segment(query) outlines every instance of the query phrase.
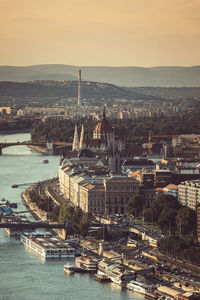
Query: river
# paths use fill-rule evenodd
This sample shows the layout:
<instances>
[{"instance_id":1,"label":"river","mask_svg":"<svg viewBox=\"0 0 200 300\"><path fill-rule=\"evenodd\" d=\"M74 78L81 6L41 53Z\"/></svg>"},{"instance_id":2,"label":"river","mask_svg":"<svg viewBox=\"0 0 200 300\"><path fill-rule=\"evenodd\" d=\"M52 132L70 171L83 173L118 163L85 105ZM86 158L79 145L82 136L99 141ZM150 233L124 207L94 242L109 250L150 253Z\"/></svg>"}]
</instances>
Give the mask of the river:
<instances>
[{"instance_id":1,"label":"river","mask_svg":"<svg viewBox=\"0 0 200 300\"><path fill-rule=\"evenodd\" d=\"M51 261L45 262L39 257L33 253L28 252L18 239L7 237L4 229L0 229L0 300L60 300L64 299L77 300L98 300L102 299L113 300L143 300L144 297L130 292L121 290L119 287L111 283L103 284L96 282L90 275L77 274L66 276L63 270L64 261ZM18 206L17 211L24 211L26 209L21 200L21 194L26 187L21 185L17 189L10 188L14 184L30 183L54 177L57 175L59 163L59 156L45 156L25 146L15 146L3 149L3 154L0 158L0 198L5 198L13 202L17 202ZM19 133L21 134L0 135L0 142L17 142L30 140L30 135L27 133ZM49 164L42 164L44 158L49 160ZM30 217L29 213L25 214Z\"/></svg>"}]
</instances>

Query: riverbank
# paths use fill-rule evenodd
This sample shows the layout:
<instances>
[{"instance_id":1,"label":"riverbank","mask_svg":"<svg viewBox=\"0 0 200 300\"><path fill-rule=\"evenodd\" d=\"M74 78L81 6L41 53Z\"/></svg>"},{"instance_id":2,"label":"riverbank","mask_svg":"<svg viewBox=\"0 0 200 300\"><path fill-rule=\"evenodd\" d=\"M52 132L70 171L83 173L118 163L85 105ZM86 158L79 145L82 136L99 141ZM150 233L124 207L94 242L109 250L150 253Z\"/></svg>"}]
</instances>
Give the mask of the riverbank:
<instances>
[{"instance_id":1,"label":"riverbank","mask_svg":"<svg viewBox=\"0 0 200 300\"><path fill-rule=\"evenodd\" d=\"M46 154L46 147L44 147L33 145L28 145L29 148L36 150L36 151L41 153Z\"/></svg>"},{"instance_id":2,"label":"riverbank","mask_svg":"<svg viewBox=\"0 0 200 300\"><path fill-rule=\"evenodd\" d=\"M38 220L41 220L50 224L56 224L55 222L51 222L49 217L49 213L42 210L36 205L36 203L31 200L30 196L30 192L36 189L38 185L38 183L35 183L30 186L23 192L21 196L23 200L25 206L29 208L31 210L31 214ZM65 240L67 235L67 233L65 229L54 229L53 231L52 229L52 233L59 236L60 238ZM52 183L55 182L55 187L56 185L56 178L52 179L44 181L41 183L39 184L42 184L44 188L44 192L45 194L47 190L48 192L48 186L52 186ZM58 203L52 199L55 203L57 205ZM49 194L45 196L48 196L49 198Z\"/></svg>"}]
</instances>

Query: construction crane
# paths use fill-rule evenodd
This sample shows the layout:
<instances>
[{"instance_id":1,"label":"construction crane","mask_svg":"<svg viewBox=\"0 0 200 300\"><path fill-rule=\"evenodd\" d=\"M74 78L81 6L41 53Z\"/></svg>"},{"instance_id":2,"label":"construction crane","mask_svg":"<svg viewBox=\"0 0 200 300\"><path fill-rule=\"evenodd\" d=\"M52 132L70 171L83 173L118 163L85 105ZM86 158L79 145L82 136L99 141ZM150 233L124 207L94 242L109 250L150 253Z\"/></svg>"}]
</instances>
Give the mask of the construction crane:
<instances>
[{"instance_id":1,"label":"construction crane","mask_svg":"<svg viewBox=\"0 0 200 300\"><path fill-rule=\"evenodd\" d=\"M179 136L177 135L179 134L162 135L152 135L151 131L149 131L148 134L148 136L140 136L140 138L148 138L148 156L152 155L151 154L152 144L152 138L171 138Z\"/></svg>"}]
</instances>

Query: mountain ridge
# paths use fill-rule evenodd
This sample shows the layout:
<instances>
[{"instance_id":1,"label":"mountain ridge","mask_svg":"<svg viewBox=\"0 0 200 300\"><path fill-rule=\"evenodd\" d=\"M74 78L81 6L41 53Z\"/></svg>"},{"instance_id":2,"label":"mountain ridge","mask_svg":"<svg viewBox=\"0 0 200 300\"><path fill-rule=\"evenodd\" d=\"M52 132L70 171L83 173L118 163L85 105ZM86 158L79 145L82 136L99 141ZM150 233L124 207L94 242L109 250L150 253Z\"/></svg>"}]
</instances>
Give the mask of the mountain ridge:
<instances>
[{"instance_id":1,"label":"mountain ridge","mask_svg":"<svg viewBox=\"0 0 200 300\"><path fill-rule=\"evenodd\" d=\"M149 67L127 66L78 66L59 64L46 64L42 65L18 66L0 66L0 81L8 81L21 82L39 80L77 80L78 76L78 70L81 69L82 73L82 79L85 81L90 81L107 83L125 87L196 87L200 87L200 66L193 66L189 67L179 66L161 66Z\"/></svg>"}]
</instances>

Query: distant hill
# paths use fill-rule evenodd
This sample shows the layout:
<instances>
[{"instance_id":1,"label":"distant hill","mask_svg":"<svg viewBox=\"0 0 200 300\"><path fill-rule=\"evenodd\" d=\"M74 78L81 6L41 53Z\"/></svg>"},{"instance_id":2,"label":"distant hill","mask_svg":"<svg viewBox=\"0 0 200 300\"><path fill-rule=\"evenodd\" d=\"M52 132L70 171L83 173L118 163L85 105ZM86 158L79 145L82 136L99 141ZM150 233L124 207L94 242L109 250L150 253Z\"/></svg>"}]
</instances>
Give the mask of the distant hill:
<instances>
[{"instance_id":1,"label":"distant hill","mask_svg":"<svg viewBox=\"0 0 200 300\"><path fill-rule=\"evenodd\" d=\"M23 67L9 66L0 66L0 81L13 81L20 82L36 80L77 80L78 74L78 70L82 69L82 79L85 81L91 81L108 83L126 87L193 87L200 87L200 66L186 67L171 66L167 67L153 67L149 68L139 67L112 67L88 66L80 67L82 66L60 65L36 65Z\"/></svg>"},{"instance_id":2,"label":"distant hill","mask_svg":"<svg viewBox=\"0 0 200 300\"><path fill-rule=\"evenodd\" d=\"M59 97L68 98L77 98L78 88L78 81L46 81L20 82L5 82L1 81L0 84L0 98L6 96L6 97L25 98L31 97L32 98L61 98ZM121 88L111 84L84 81L81 85L81 92L82 98L89 99L95 98L101 100L102 98L109 99L132 99L133 95L131 91Z\"/></svg>"}]
</instances>

